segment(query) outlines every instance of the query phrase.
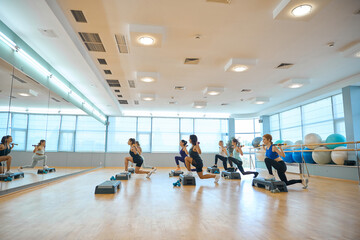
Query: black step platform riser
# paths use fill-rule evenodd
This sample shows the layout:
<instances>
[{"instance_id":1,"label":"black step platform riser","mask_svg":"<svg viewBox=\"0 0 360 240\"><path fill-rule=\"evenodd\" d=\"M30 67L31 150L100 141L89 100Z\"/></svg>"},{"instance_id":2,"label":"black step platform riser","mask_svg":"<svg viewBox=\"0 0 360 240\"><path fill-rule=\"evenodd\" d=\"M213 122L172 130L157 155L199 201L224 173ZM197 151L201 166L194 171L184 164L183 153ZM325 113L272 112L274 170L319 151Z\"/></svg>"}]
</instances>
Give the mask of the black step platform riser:
<instances>
[{"instance_id":1,"label":"black step platform riser","mask_svg":"<svg viewBox=\"0 0 360 240\"><path fill-rule=\"evenodd\" d=\"M115 175L115 179L118 180L129 180L131 178L131 174L130 172L128 173L120 173Z\"/></svg>"},{"instance_id":2,"label":"black step platform riser","mask_svg":"<svg viewBox=\"0 0 360 240\"><path fill-rule=\"evenodd\" d=\"M262 178L254 178L253 181L252 185L257 187L266 189L267 190L272 191L277 189L281 192L288 192L286 184L282 181L268 181Z\"/></svg>"},{"instance_id":3,"label":"black step platform riser","mask_svg":"<svg viewBox=\"0 0 360 240\"><path fill-rule=\"evenodd\" d=\"M186 176L182 174L179 177L179 179L183 186L184 185L196 185L195 177L193 176Z\"/></svg>"},{"instance_id":4,"label":"black step platform riser","mask_svg":"<svg viewBox=\"0 0 360 240\"><path fill-rule=\"evenodd\" d=\"M106 181L101 184L97 185L95 189L95 194L113 194L115 193L120 189L121 183L120 181Z\"/></svg>"},{"instance_id":5,"label":"black step platform riser","mask_svg":"<svg viewBox=\"0 0 360 240\"><path fill-rule=\"evenodd\" d=\"M22 172L18 172L8 175L4 174L0 174L0 181L4 181L7 177L9 177L13 179L18 179L22 177L23 179L24 177L24 173Z\"/></svg>"}]
</instances>

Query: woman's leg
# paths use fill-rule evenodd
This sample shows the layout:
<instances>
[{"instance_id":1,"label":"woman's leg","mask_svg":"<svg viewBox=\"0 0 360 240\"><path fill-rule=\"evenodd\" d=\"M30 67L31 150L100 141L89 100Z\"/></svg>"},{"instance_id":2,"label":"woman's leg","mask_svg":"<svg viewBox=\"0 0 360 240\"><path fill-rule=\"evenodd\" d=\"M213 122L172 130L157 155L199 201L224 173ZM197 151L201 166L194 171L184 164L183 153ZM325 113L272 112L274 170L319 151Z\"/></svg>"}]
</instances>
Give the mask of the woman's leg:
<instances>
[{"instance_id":1,"label":"woman's leg","mask_svg":"<svg viewBox=\"0 0 360 240\"><path fill-rule=\"evenodd\" d=\"M138 174L146 174L150 173L150 171L140 170L140 167L136 166L135 167L135 173Z\"/></svg>"},{"instance_id":2,"label":"woman's leg","mask_svg":"<svg viewBox=\"0 0 360 240\"><path fill-rule=\"evenodd\" d=\"M281 181L285 182L286 185L290 185L298 183L302 183L302 180L298 179L299 180L292 180L288 181L285 173L287 169L285 162L281 161L280 161L276 167L278 167L274 169L276 169L279 177Z\"/></svg>"},{"instance_id":3,"label":"woman's leg","mask_svg":"<svg viewBox=\"0 0 360 240\"><path fill-rule=\"evenodd\" d=\"M203 172L197 172L198 175L200 179L203 179L214 178L218 175L212 174L205 174L204 176Z\"/></svg>"},{"instance_id":4,"label":"woman's leg","mask_svg":"<svg viewBox=\"0 0 360 240\"><path fill-rule=\"evenodd\" d=\"M33 168L37 165L38 161L38 158L34 157L32 158L33 160L31 165L26 165L21 167L21 169L26 168Z\"/></svg>"},{"instance_id":5,"label":"woman's leg","mask_svg":"<svg viewBox=\"0 0 360 240\"><path fill-rule=\"evenodd\" d=\"M177 167L176 171L177 170L181 170L180 166L179 161L183 160L184 163L184 161L181 157L177 156L175 156L175 160Z\"/></svg>"},{"instance_id":6,"label":"woman's leg","mask_svg":"<svg viewBox=\"0 0 360 240\"><path fill-rule=\"evenodd\" d=\"M272 159L268 158L265 158L265 163L269 174L272 175L273 175L272 168L274 165L277 165L276 161Z\"/></svg>"},{"instance_id":7,"label":"woman's leg","mask_svg":"<svg viewBox=\"0 0 360 240\"><path fill-rule=\"evenodd\" d=\"M1 156L0 158L0 162L2 162L6 161L7 169L7 171L10 171L11 164L12 158L13 157L9 155L7 156ZM3 168L3 166L0 167Z\"/></svg>"},{"instance_id":8,"label":"woman's leg","mask_svg":"<svg viewBox=\"0 0 360 240\"><path fill-rule=\"evenodd\" d=\"M129 161L133 163L133 158L131 157L125 157L125 171L128 171L128 167Z\"/></svg>"},{"instance_id":9,"label":"woman's leg","mask_svg":"<svg viewBox=\"0 0 360 240\"><path fill-rule=\"evenodd\" d=\"M242 166L243 162L237 159L230 157L229 156L229 161L231 161L236 164L241 173L244 175L254 174L254 177L257 177L258 176L258 172L250 171L245 171L243 167Z\"/></svg>"}]
</instances>

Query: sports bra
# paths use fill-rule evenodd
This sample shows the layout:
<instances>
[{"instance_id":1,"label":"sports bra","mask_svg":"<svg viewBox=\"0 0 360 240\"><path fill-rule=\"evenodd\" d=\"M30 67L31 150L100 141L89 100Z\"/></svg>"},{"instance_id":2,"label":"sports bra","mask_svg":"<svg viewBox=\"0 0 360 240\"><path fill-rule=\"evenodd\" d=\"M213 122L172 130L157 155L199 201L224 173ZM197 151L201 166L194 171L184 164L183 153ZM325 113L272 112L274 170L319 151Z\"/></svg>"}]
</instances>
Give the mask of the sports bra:
<instances>
[{"instance_id":1,"label":"sports bra","mask_svg":"<svg viewBox=\"0 0 360 240\"><path fill-rule=\"evenodd\" d=\"M274 160L278 158L279 158L279 156L277 152L272 151L273 147L273 145L272 145L267 149L266 150L266 157L267 157Z\"/></svg>"},{"instance_id":2,"label":"sports bra","mask_svg":"<svg viewBox=\"0 0 360 240\"><path fill-rule=\"evenodd\" d=\"M5 145L6 148L5 149L0 151L0 156L6 156L11 152L11 148L9 148L9 147Z\"/></svg>"}]
</instances>

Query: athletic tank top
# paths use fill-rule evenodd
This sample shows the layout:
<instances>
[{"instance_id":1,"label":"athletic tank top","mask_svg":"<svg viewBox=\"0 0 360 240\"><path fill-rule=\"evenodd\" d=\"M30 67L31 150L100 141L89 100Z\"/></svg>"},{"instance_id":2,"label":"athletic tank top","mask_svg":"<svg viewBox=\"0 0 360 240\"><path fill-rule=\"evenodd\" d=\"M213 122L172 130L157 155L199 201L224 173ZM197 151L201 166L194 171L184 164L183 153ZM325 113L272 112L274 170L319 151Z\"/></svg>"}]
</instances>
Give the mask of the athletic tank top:
<instances>
[{"instance_id":1,"label":"athletic tank top","mask_svg":"<svg viewBox=\"0 0 360 240\"><path fill-rule=\"evenodd\" d=\"M5 144L5 149L0 151L0 156L6 156L11 152L11 148L10 148L6 145Z\"/></svg>"},{"instance_id":2,"label":"athletic tank top","mask_svg":"<svg viewBox=\"0 0 360 240\"><path fill-rule=\"evenodd\" d=\"M190 157L193 159L194 159L195 162L201 162L202 160L200 157L199 153L194 151L193 152L193 147L192 147L189 152Z\"/></svg>"},{"instance_id":3,"label":"athletic tank top","mask_svg":"<svg viewBox=\"0 0 360 240\"><path fill-rule=\"evenodd\" d=\"M279 156L277 152L273 152L272 149L273 145L272 145L268 148L270 149L266 149L266 157L267 157L274 160L278 158Z\"/></svg>"},{"instance_id":4,"label":"athletic tank top","mask_svg":"<svg viewBox=\"0 0 360 240\"><path fill-rule=\"evenodd\" d=\"M228 157L227 156L225 153L222 149L222 147L219 147L219 154L224 157Z\"/></svg>"},{"instance_id":5,"label":"athletic tank top","mask_svg":"<svg viewBox=\"0 0 360 240\"><path fill-rule=\"evenodd\" d=\"M39 154L44 155L45 154L45 150L43 149L38 149L40 150L36 151L36 154Z\"/></svg>"},{"instance_id":6,"label":"athletic tank top","mask_svg":"<svg viewBox=\"0 0 360 240\"><path fill-rule=\"evenodd\" d=\"M139 159L142 157L138 154L135 154L135 153L131 151L131 148L129 152L129 153L132 158L135 159Z\"/></svg>"},{"instance_id":7,"label":"athletic tank top","mask_svg":"<svg viewBox=\"0 0 360 240\"><path fill-rule=\"evenodd\" d=\"M236 159L241 160L239 152L235 151L237 150L235 148L233 151L233 157Z\"/></svg>"},{"instance_id":8,"label":"athletic tank top","mask_svg":"<svg viewBox=\"0 0 360 240\"><path fill-rule=\"evenodd\" d=\"M183 149L181 149L180 152L179 152L182 158L185 158L187 155Z\"/></svg>"}]
</instances>

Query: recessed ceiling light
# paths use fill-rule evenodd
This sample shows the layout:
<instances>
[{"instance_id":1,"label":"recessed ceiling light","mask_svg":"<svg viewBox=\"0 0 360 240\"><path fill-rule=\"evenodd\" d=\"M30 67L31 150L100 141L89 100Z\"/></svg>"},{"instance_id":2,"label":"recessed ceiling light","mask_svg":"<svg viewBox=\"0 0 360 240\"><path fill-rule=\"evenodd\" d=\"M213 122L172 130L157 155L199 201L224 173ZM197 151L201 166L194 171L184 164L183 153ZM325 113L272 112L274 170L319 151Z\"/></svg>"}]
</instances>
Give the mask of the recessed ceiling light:
<instances>
[{"instance_id":1,"label":"recessed ceiling light","mask_svg":"<svg viewBox=\"0 0 360 240\"><path fill-rule=\"evenodd\" d=\"M293 83L295 84L292 84L287 87L295 89L293 88L299 88L303 86L303 84L299 84Z\"/></svg>"},{"instance_id":2,"label":"recessed ceiling light","mask_svg":"<svg viewBox=\"0 0 360 240\"><path fill-rule=\"evenodd\" d=\"M155 79L151 77L142 77L140 80L143 82L150 83L155 81Z\"/></svg>"},{"instance_id":3,"label":"recessed ceiling light","mask_svg":"<svg viewBox=\"0 0 360 240\"><path fill-rule=\"evenodd\" d=\"M301 5L294 8L291 12L295 17L301 17L307 15L311 12L312 6L307 4L303 4L305 5Z\"/></svg>"},{"instance_id":4,"label":"recessed ceiling light","mask_svg":"<svg viewBox=\"0 0 360 240\"><path fill-rule=\"evenodd\" d=\"M295 78L290 78L292 79L288 79L282 82L281 81L282 86L286 88L290 88L294 89L302 87L306 84L308 84L310 83L309 79Z\"/></svg>"},{"instance_id":5,"label":"recessed ceiling light","mask_svg":"<svg viewBox=\"0 0 360 240\"><path fill-rule=\"evenodd\" d=\"M18 93L18 95L26 97L30 96L30 94L26 93Z\"/></svg>"},{"instance_id":6,"label":"recessed ceiling light","mask_svg":"<svg viewBox=\"0 0 360 240\"><path fill-rule=\"evenodd\" d=\"M360 58L360 51L359 51L353 55L356 56L354 57Z\"/></svg>"},{"instance_id":7,"label":"recessed ceiling light","mask_svg":"<svg viewBox=\"0 0 360 240\"><path fill-rule=\"evenodd\" d=\"M237 72L242 72L248 70L248 67L244 65L238 65L234 67L233 66L232 71Z\"/></svg>"},{"instance_id":8,"label":"recessed ceiling light","mask_svg":"<svg viewBox=\"0 0 360 240\"><path fill-rule=\"evenodd\" d=\"M138 40L139 43L143 45L152 45L156 42L155 41L153 38L146 36L142 37L141 36Z\"/></svg>"},{"instance_id":9,"label":"recessed ceiling light","mask_svg":"<svg viewBox=\"0 0 360 240\"><path fill-rule=\"evenodd\" d=\"M256 99L255 97L252 103L255 104L259 104L257 105L263 104L269 102L269 98L263 97L257 97Z\"/></svg>"},{"instance_id":10,"label":"recessed ceiling light","mask_svg":"<svg viewBox=\"0 0 360 240\"><path fill-rule=\"evenodd\" d=\"M207 103L203 101L197 101L193 103L193 107L198 109L205 108L207 105Z\"/></svg>"},{"instance_id":11,"label":"recessed ceiling light","mask_svg":"<svg viewBox=\"0 0 360 240\"><path fill-rule=\"evenodd\" d=\"M153 101L155 99L151 97L144 97L143 100L146 101Z\"/></svg>"},{"instance_id":12,"label":"recessed ceiling light","mask_svg":"<svg viewBox=\"0 0 360 240\"><path fill-rule=\"evenodd\" d=\"M215 96L220 94L220 92L214 91L209 91L208 94L209 95Z\"/></svg>"},{"instance_id":13,"label":"recessed ceiling light","mask_svg":"<svg viewBox=\"0 0 360 240\"><path fill-rule=\"evenodd\" d=\"M224 93L224 88L222 87L208 87L204 89L203 93L204 95L208 95L215 96L221 94L223 91Z\"/></svg>"},{"instance_id":14,"label":"recessed ceiling light","mask_svg":"<svg viewBox=\"0 0 360 240\"><path fill-rule=\"evenodd\" d=\"M144 101L154 101L156 96L154 95L156 94L139 94L140 98Z\"/></svg>"}]
</instances>

